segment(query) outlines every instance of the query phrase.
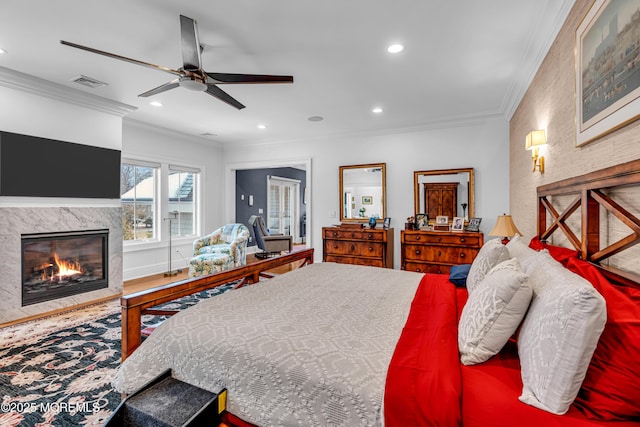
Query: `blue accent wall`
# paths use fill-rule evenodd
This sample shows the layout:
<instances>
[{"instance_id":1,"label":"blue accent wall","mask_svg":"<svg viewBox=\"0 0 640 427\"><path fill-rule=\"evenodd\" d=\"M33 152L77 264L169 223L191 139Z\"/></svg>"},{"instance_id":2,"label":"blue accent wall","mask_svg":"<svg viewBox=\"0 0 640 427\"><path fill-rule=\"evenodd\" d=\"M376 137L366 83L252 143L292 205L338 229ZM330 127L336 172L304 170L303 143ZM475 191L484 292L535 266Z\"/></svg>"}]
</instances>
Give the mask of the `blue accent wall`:
<instances>
[{"instance_id":1,"label":"blue accent wall","mask_svg":"<svg viewBox=\"0 0 640 427\"><path fill-rule=\"evenodd\" d=\"M269 175L280 177L300 180L299 208L300 216L299 233L302 238L306 237L306 226L305 222L306 214L306 204L304 204L304 190L306 187L306 171L294 168L286 167L282 168L272 168L245 170L236 170L236 222L245 224L250 229L252 237L249 247L255 245L255 241L252 228L248 223L248 219L253 215L262 215L266 222L268 188L267 187L267 179ZM249 195L253 195L253 206L249 206ZM259 213L259 209L263 210L262 214ZM244 194L244 200L240 199Z\"/></svg>"}]
</instances>

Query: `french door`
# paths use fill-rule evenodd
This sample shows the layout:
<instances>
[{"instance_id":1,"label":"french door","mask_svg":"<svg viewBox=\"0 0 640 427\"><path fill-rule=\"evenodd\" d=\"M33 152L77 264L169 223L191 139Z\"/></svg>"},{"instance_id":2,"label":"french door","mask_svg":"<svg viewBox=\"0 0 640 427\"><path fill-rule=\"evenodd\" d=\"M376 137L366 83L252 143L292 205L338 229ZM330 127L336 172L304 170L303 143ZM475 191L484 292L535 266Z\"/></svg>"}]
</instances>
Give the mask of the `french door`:
<instances>
[{"instance_id":1,"label":"french door","mask_svg":"<svg viewBox=\"0 0 640 427\"><path fill-rule=\"evenodd\" d=\"M294 241L298 241L299 234L298 229L299 225L299 195L300 181L286 178L268 176L268 183L267 218L267 226L271 234L281 234L294 236Z\"/></svg>"}]
</instances>

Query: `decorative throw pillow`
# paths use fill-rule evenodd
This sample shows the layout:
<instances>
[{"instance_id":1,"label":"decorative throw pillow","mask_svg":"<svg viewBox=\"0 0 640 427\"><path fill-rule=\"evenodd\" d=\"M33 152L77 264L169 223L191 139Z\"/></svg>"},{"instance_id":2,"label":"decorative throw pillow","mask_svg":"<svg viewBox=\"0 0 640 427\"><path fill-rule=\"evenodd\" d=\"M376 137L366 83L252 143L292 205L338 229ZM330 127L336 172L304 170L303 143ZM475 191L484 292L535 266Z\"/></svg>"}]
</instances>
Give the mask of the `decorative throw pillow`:
<instances>
[{"instance_id":1,"label":"decorative throw pillow","mask_svg":"<svg viewBox=\"0 0 640 427\"><path fill-rule=\"evenodd\" d=\"M528 271L526 267L531 260L532 257L535 257L538 251L530 248L520 235L516 235L508 242L506 246L508 250L511 257L517 258L525 272Z\"/></svg>"},{"instance_id":2,"label":"decorative throw pillow","mask_svg":"<svg viewBox=\"0 0 640 427\"><path fill-rule=\"evenodd\" d=\"M518 347L523 385L523 390L520 401L555 414L564 414L576 397L583 381L593 354L606 321L605 301L589 282L566 269L548 255L547 261L536 265L528 274L533 290L533 297L518 337Z\"/></svg>"},{"instance_id":3,"label":"decorative throw pillow","mask_svg":"<svg viewBox=\"0 0 640 427\"><path fill-rule=\"evenodd\" d=\"M486 242L482 247L473 262L470 268L466 284L468 292L472 293L477 285L482 281L489 270L498 264L509 259L510 257L506 246L501 243L500 239L493 239Z\"/></svg>"},{"instance_id":4,"label":"decorative throw pillow","mask_svg":"<svg viewBox=\"0 0 640 427\"><path fill-rule=\"evenodd\" d=\"M527 276L522 270L517 259L513 258L499 264L493 268L489 272L470 295L462 311L458 331L458 343L462 364L471 365L483 362L499 352L516 330L526 313L532 296L532 289L528 283Z\"/></svg>"},{"instance_id":5,"label":"decorative throw pillow","mask_svg":"<svg viewBox=\"0 0 640 427\"><path fill-rule=\"evenodd\" d=\"M466 282L467 278L471 265L472 264L463 264L459 265L455 265L450 268L450 272L449 281L453 283L453 284L457 286L462 287L466 286Z\"/></svg>"},{"instance_id":6,"label":"decorative throw pillow","mask_svg":"<svg viewBox=\"0 0 640 427\"><path fill-rule=\"evenodd\" d=\"M530 248L538 251L542 250L546 250L555 260L559 262L565 267L570 259L574 259L578 257L578 253L576 250L562 247L554 245L544 242L540 241L538 237L534 236L529 243Z\"/></svg>"},{"instance_id":7,"label":"decorative throw pillow","mask_svg":"<svg viewBox=\"0 0 640 427\"><path fill-rule=\"evenodd\" d=\"M573 258L568 261L567 267L589 281L605 299L607 304L607 321L593 356L581 389L575 402L576 406L590 418L609 421L616 420L636 421L640 419L640 320L640 290L630 287L619 287L612 284L592 265L587 262Z\"/></svg>"}]
</instances>

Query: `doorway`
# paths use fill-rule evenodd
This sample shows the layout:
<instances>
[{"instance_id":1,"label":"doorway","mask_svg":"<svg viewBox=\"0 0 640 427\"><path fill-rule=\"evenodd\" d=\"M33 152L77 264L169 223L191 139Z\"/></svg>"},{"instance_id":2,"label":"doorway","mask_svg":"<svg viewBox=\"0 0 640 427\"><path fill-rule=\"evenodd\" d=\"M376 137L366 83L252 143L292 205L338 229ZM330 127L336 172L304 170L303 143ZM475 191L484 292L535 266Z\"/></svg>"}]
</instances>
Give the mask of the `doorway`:
<instances>
[{"instance_id":1,"label":"doorway","mask_svg":"<svg viewBox=\"0 0 640 427\"><path fill-rule=\"evenodd\" d=\"M294 243L299 243L300 237L298 230L299 217L298 208L299 203L300 181L293 179L271 176L269 176L267 186L268 190L267 209L267 227L272 234L281 234L294 236Z\"/></svg>"}]
</instances>

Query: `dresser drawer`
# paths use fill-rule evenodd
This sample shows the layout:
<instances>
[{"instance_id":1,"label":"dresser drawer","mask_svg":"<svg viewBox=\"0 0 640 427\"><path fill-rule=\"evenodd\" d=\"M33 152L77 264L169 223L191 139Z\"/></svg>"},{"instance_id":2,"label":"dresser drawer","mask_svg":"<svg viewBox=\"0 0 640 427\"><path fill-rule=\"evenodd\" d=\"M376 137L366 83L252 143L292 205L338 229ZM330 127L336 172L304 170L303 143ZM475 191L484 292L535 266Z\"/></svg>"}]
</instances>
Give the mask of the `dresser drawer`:
<instances>
[{"instance_id":1,"label":"dresser drawer","mask_svg":"<svg viewBox=\"0 0 640 427\"><path fill-rule=\"evenodd\" d=\"M341 240L335 240L327 239L325 242L325 250L327 255L346 255L370 257L382 257L384 253L384 245L379 242L357 242Z\"/></svg>"},{"instance_id":2,"label":"dresser drawer","mask_svg":"<svg viewBox=\"0 0 640 427\"><path fill-rule=\"evenodd\" d=\"M429 261L456 264L472 263L479 250L473 248L469 248L452 246L426 246L410 244L404 244L404 256L407 261Z\"/></svg>"},{"instance_id":3,"label":"dresser drawer","mask_svg":"<svg viewBox=\"0 0 640 427\"><path fill-rule=\"evenodd\" d=\"M362 258L346 256L331 255L327 254L324 258L324 262L332 262L344 264L351 264L368 266L379 267L385 267L383 260L380 258Z\"/></svg>"},{"instance_id":4,"label":"dresser drawer","mask_svg":"<svg viewBox=\"0 0 640 427\"><path fill-rule=\"evenodd\" d=\"M410 271L423 273L444 274L449 274L451 265L446 265L423 263L418 263L406 262L403 268L407 271Z\"/></svg>"},{"instance_id":5,"label":"dresser drawer","mask_svg":"<svg viewBox=\"0 0 640 427\"><path fill-rule=\"evenodd\" d=\"M377 241L384 241L384 233L380 232L363 230L351 230L329 229L324 229L324 233L323 238L327 239L350 240Z\"/></svg>"},{"instance_id":6,"label":"dresser drawer","mask_svg":"<svg viewBox=\"0 0 640 427\"><path fill-rule=\"evenodd\" d=\"M455 234L456 233L438 234L437 232L431 233L406 233L402 233L403 239L402 243L408 243L406 244L414 243L436 245L456 245L480 248L482 244L481 240L483 235Z\"/></svg>"}]
</instances>

